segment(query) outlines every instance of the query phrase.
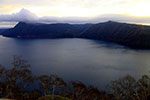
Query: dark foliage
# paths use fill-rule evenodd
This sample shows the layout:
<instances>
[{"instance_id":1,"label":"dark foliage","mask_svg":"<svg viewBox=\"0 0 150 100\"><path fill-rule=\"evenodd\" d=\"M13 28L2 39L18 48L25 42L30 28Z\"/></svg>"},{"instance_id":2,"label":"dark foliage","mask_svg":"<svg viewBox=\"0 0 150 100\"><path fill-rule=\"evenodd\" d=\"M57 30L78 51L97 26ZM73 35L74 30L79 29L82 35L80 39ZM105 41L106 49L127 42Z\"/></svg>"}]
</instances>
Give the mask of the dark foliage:
<instances>
[{"instance_id":1,"label":"dark foliage","mask_svg":"<svg viewBox=\"0 0 150 100\"><path fill-rule=\"evenodd\" d=\"M113 81L108 85L109 87L110 93L104 92L106 91L101 91L93 86L87 86L81 82L76 81L72 81L70 85L66 85L68 84L61 78L55 75L43 75L35 78L30 70L30 65L26 63L26 61L21 59L21 57L15 56L14 56L14 60L12 64L14 66L10 69L6 69L2 66L0 66L0 97L13 99L18 100L60 100L58 99L67 100L149 100L150 98L150 77L146 75L142 76L143 77L136 81L133 77L129 76L127 76L115 81ZM39 88L35 88L31 90L28 90L29 87L34 87L34 82L38 82L40 89Z\"/></svg>"}]
</instances>

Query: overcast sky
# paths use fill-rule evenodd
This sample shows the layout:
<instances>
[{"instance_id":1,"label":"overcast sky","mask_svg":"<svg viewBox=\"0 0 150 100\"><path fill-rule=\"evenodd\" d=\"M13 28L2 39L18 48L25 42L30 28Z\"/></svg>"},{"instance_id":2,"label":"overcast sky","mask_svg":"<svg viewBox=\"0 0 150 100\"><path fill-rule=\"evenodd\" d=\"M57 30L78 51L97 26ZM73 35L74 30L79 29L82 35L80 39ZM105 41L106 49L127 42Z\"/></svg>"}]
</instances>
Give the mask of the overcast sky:
<instances>
[{"instance_id":1,"label":"overcast sky","mask_svg":"<svg viewBox=\"0 0 150 100\"><path fill-rule=\"evenodd\" d=\"M100 22L110 20L126 22L135 23L140 23L149 24L150 22L150 0L0 0L0 26L10 26L15 24L16 22L21 21L26 21L30 20L42 22L64 22L77 23L96 22ZM12 23L9 25L10 20Z\"/></svg>"}]
</instances>

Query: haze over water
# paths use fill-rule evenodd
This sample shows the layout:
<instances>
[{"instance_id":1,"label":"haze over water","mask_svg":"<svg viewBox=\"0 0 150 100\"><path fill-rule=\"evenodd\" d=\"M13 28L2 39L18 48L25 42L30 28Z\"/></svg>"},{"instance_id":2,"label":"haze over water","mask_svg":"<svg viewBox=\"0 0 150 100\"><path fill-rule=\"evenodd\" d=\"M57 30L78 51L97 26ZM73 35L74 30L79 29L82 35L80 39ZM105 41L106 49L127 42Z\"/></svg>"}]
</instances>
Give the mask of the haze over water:
<instances>
[{"instance_id":1,"label":"haze over water","mask_svg":"<svg viewBox=\"0 0 150 100\"><path fill-rule=\"evenodd\" d=\"M10 68L10 66L13 60L13 55L16 55L21 56L31 64L31 68L35 76L36 75L41 75L45 74L47 75L51 74L55 74L63 78L67 81L75 80L80 81L88 85L93 85L102 89L112 80L114 80L122 77L127 75L131 75L137 79L141 76L145 74L148 74L150 70L150 51L148 50L135 50L124 47L116 44L100 41L85 39L80 39L76 38L70 39L24 39L10 38L0 37L0 64L5 65L5 67Z\"/></svg>"}]
</instances>

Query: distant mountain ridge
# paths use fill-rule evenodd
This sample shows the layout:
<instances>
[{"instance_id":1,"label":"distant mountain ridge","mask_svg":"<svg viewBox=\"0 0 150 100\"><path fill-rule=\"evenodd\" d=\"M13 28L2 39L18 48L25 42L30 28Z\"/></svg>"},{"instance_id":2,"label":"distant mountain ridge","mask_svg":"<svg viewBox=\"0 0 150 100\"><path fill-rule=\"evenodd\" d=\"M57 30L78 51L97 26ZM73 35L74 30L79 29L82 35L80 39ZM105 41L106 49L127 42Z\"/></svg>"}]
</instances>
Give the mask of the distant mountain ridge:
<instances>
[{"instance_id":1,"label":"distant mountain ridge","mask_svg":"<svg viewBox=\"0 0 150 100\"><path fill-rule=\"evenodd\" d=\"M0 28L0 35L5 31L11 28Z\"/></svg>"},{"instance_id":2,"label":"distant mountain ridge","mask_svg":"<svg viewBox=\"0 0 150 100\"><path fill-rule=\"evenodd\" d=\"M110 21L104 23L100 23L93 25L84 32L80 37L85 38L93 39L104 40L115 42L117 42L117 43L132 47L139 48L150 48L150 26L140 25L131 24L121 23Z\"/></svg>"},{"instance_id":3,"label":"distant mountain ridge","mask_svg":"<svg viewBox=\"0 0 150 100\"><path fill-rule=\"evenodd\" d=\"M58 38L86 38L91 39L104 40L114 42L125 45L130 47L141 48L150 48L150 26L140 25L131 24L121 23L110 21L107 22L95 24L64 24L60 23L56 24L38 24L21 22L17 24L14 28L8 30L2 33L4 35L2 36L13 37L31 37Z\"/></svg>"},{"instance_id":4,"label":"distant mountain ridge","mask_svg":"<svg viewBox=\"0 0 150 100\"><path fill-rule=\"evenodd\" d=\"M3 33L3 36L12 37L35 37L52 38L68 38L79 37L83 31L91 26L93 24L71 24L63 23L65 24L60 23L54 24L47 24L31 23L20 22L12 29L8 30Z\"/></svg>"}]
</instances>

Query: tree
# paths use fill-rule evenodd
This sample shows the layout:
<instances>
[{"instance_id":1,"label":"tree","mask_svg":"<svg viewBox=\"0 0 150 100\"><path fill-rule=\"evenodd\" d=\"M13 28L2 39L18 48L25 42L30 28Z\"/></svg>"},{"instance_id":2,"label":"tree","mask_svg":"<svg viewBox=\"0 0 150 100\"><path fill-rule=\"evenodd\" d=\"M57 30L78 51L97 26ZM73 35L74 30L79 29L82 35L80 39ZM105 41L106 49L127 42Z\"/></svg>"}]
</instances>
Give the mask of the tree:
<instances>
[{"instance_id":1,"label":"tree","mask_svg":"<svg viewBox=\"0 0 150 100\"><path fill-rule=\"evenodd\" d=\"M50 88L51 90L51 83L52 85L51 77L46 75L43 75L39 77L38 78L41 90L43 90L44 94L46 95L51 93Z\"/></svg>"},{"instance_id":2,"label":"tree","mask_svg":"<svg viewBox=\"0 0 150 100\"><path fill-rule=\"evenodd\" d=\"M45 95L49 94L53 94L54 96L56 89L57 88L62 88L66 86L66 84L63 79L55 75L49 75L51 76L43 75L38 78L40 84L40 88L43 90Z\"/></svg>"},{"instance_id":3,"label":"tree","mask_svg":"<svg viewBox=\"0 0 150 100\"><path fill-rule=\"evenodd\" d=\"M87 99L92 100L102 100L103 96L105 96L105 93L100 92L98 89L92 86L89 86L87 89ZM102 95L102 99L101 97Z\"/></svg>"},{"instance_id":4,"label":"tree","mask_svg":"<svg viewBox=\"0 0 150 100\"><path fill-rule=\"evenodd\" d=\"M123 78L115 81L112 81L110 85L108 86L111 88L112 92L116 98L118 100L140 100L136 90L137 86L136 88L136 82L134 78L130 76L127 76Z\"/></svg>"},{"instance_id":5,"label":"tree","mask_svg":"<svg viewBox=\"0 0 150 100\"><path fill-rule=\"evenodd\" d=\"M27 64L27 62L20 57L16 56L14 56L13 61L13 68L5 71L6 88L6 93L7 97L13 98L17 96L15 95L22 95L23 98L25 96L23 96L24 94L23 93L24 89L28 87L28 86L34 82L34 78L32 77L32 73L29 68L31 67L29 66L31 65ZM21 93L23 94L20 94Z\"/></svg>"},{"instance_id":6,"label":"tree","mask_svg":"<svg viewBox=\"0 0 150 100\"><path fill-rule=\"evenodd\" d=\"M52 95L56 94L55 93L56 88L61 88L66 87L67 84L65 83L63 79L55 75L53 75L51 76L52 84Z\"/></svg>"},{"instance_id":7,"label":"tree","mask_svg":"<svg viewBox=\"0 0 150 100\"><path fill-rule=\"evenodd\" d=\"M1 64L0 67L0 98L3 93L5 88L5 84L3 83L1 79L2 79L2 77L5 72L5 70L3 66Z\"/></svg>"},{"instance_id":8,"label":"tree","mask_svg":"<svg viewBox=\"0 0 150 100\"><path fill-rule=\"evenodd\" d=\"M3 74L5 70L3 66L1 64L0 67L0 81L1 79Z\"/></svg>"},{"instance_id":9,"label":"tree","mask_svg":"<svg viewBox=\"0 0 150 100\"><path fill-rule=\"evenodd\" d=\"M87 90L86 84L85 86L82 82L78 82L72 81L73 95L73 100L77 100L75 99L81 100L85 97Z\"/></svg>"},{"instance_id":10,"label":"tree","mask_svg":"<svg viewBox=\"0 0 150 100\"><path fill-rule=\"evenodd\" d=\"M149 100L150 98L150 79L147 75L143 75L145 76L141 76L143 77L137 81L138 89L138 93L140 97L141 100Z\"/></svg>"}]
</instances>

